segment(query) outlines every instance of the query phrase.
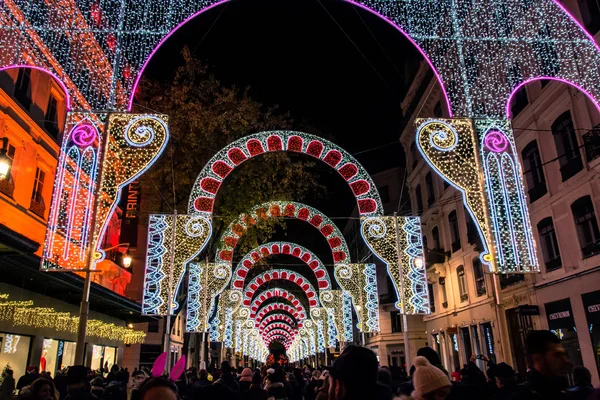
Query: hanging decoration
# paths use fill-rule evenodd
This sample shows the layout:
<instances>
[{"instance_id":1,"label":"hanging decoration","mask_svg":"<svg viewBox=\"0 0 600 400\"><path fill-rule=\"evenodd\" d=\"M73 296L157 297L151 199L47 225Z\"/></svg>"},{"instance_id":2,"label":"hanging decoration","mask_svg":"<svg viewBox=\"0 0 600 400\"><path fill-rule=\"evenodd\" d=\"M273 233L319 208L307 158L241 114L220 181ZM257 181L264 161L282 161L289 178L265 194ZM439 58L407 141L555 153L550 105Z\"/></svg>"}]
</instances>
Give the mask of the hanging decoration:
<instances>
[{"instance_id":1,"label":"hanging decoration","mask_svg":"<svg viewBox=\"0 0 600 400\"><path fill-rule=\"evenodd\" d=\"M352 321L351 300L350 296L346 294L341 290L330 290L320 292L320 299L324 308L326 309L328 314L332 316L333 322L335 326L337 334L337 340L341 342L351 342L353 339Z\"/></svg>"},{"instance_id":2,"label":"hanging decoration","mask_svg":"<svg viewBox=\"0 0 600 400\"><path fill-rule=\"evenodd\" d=\"M317 292L307 278L296 272L285 269L274 269L266 271L255 277L252 281L248 283L244 289L244 298L243 302L244 306L250 306L252 299L259 288L263 285L271 281L282 280L293 283L303 290L308 299L309 307L315 307L319 305L319 302Z\"/></svg>"},{"instance_id":3,"label":"hanging decoration","mask_svg":"<svg viewBox=\"0 0 600 400\"><path fill-rule=\"evenodd\" d=\"M237 290L224 290L219 296L217 304L217 312L211 323L210 336L210 340L216 342L224 342L225 347L229 348L233 347L233 342L232 338L233 330L233 316L241 305L243 297L242 292Z\"/></svg>"},{"instance_id":4,"label":"hanging decoration","mask_svg":"<svg viewBox=\"0 0 600 400\"><path fill-rule=\"evenodd\" d=\"M379 332L379 301L377 289L377 283L376 268L375 264L339 264L335 266L335 279L343 290L347 294L351 297L358 320L357 327L361 333Z\"/></svg>"},{"instance_id":5,"label":"hanging decoration","mask_svg":"<svg viewBox=\"0 0 600 400\"><path fill-rule=\"evenodd\" d=\"M255 295L250 308L250 318L254 319L257 311L264 302L270 299L277 298L286 300L290 302L295 308L298 313L299 320L304 320L308 314L303 304L290 292L282 288L277 287L273 288L267 289Z\"/></svg>"},{"instance_id":6,"label":"hanging decoration","mask_svg":"<svg viewBox=\"0 0 600 400\"><path fill-rule=\"evenodd\" d=\"M330 317L327 311L324 307L315 307L310 309L311 319L316 323L319 340L319 348L324 347L336 347L337 337L335 329L335 325L331 323Z\"/></svg>"},{"instance_id":7,"label":"hanging decoration","mask_svg":"<svg viewBox=\"0 0 600 400\"><path fill-rule=\"evenodd\" d=\"M188 293L188 300L186 324L186 332L205 332L209 327L209 318L213 313L215 305L215 297L221 293L226 287L231 277L231 271L228 266L224 264L208 263L200 262L202 263L190 263L189 268Z\"/></svg>"}]
</instances>

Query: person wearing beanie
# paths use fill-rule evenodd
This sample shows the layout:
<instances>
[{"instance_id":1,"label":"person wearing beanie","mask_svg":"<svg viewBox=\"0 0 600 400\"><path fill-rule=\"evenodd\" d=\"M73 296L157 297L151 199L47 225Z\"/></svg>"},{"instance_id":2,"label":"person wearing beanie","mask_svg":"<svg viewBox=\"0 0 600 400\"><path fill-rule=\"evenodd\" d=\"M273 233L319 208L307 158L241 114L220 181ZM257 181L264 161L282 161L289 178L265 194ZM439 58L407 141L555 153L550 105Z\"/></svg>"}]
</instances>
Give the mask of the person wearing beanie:
<instances>
[{"instance_id":1,"label":"person wearing beanie","mask_svg":"<svg viewBox=\"0 0 600 400\"><path fill-rule=\"evenodd\" d=\"M240 393L244 393L247 389L248 390L252 382L252 378L253 374L251 369L249 368L244 368L241 373L241 378L240 376L239 383Z\"/></svg>"},{"instance_id":2,"label":"person wearing beanie","mask_svg":"<svg viewBox=\"0 0 600 400\"><path fill-rule=\"evenodd\" d=\"M414 361L415 369L413 380L414 390L411 397L415 400L444 400L448 395L451 388L451 383L447 375L438 368L434 366L423 356L417 356Z\"/></svg>"}]
</instances>

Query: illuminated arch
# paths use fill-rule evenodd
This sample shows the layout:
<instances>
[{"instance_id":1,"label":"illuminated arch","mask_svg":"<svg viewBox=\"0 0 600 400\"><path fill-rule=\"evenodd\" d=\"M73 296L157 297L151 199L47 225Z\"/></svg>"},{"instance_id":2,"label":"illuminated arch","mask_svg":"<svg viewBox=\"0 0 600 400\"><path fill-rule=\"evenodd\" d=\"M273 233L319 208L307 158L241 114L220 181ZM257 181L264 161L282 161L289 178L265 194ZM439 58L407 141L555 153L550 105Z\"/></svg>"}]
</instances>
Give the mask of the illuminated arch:
<instances>
[{"instance_id":1,"label":"illuminated arch","mask_svg":"<svg viewBox=\"0 0 600 400\"><path fill-rule=\"evenodd\" d=\"M250 308L250 317L252 320L255 316L257 311L262 303L269 299L274 298L282 298L289 301L295 308L300 314L300 318L303 319L308 315L304 306L294 295L285 289L281 288L272 288L264 291L256 295L254 299Z\"/></svg>"},{"instance_id":2,"label":"illuminated arch","mask_svg":"<svg viewBox=\"0 0 600 400\"><path fill-rule=\"evenodd\" d=\"M254 320L255 322L255 328L258 328L264 321L271 320L274 318L286 317L286 319L293 321L297 325L301 324L298 318L288 312L281 310L276 310L266 314L259 318L258 313Z\"/></svg>"},{"instance_id":3,"label":"illuminated arch","mask_svg":"<svg viewBox=\"0 0 600 400\"><path fill-rule=\"evenodd\" d=\"M61 88L65 96L66 112L70 111L75 106L72 101L73 93L78 93L76 88L72 84L68 86L64 81L57 76L55 72L48 68L44 67L37 66L25 64L18 65L13 65L0 68L0 71L8 71L14 69L26 68L39 71L45 74L50 76ZM83 99L80 100L84 101Z\"/></svg>"},{"instance_id":4,"label":"illuminated arch","mask_svg":"<svg viewBox=\"0 0 600 400\"><path fill-rule=\"evenodd\" d=\"M256 277L250 282L246 286L244 290L244 299L242 304L245 306L250 306L254 295L259 288L269 282L275 280L284 280L293 283L303 290L308 299L309 307L319 307L319 299L318 294L308 279L300 274L290 270L282 269L272 270L266 271Z\"/></svg>"},{"instance_id":5,"label":"illuminated arch","mask_svg":"<svg viewBox=\"0 0 600 400\"><path fill-rule=\"evenodd\" d=\"M255 321L260 322L269 313L275 311L281 311L286 312L294 317L298 322L301 317L301 313L297 311L297 309L289 305L282 302L277 302L275 303L267 304L258 309L255 315ZM307 316L305 316L301 319L303 319Z\"/></svg>"},{"instance_id":6,"label":"illuminated arch","mask_svg":"<svg viewBox=\"0 0 600 400\"><path fill-rule=\"evenodd\" d=\"M262 245L255 249L250 251L238 264L233 274L232 283L232 288L242 289L244 286L244 281L248 272L256 262L264 258L274 255L288 255L296 257L307 264L314 273L317 279L318 289L331 289L331 280L328 272L321 260L313 253L304 247L290 242L271 242Z\"/></svg>"},{"instance_id":7,"label":"illuminated arch","mask_svg":"<svg viewBox=\"0 0 600 400\"><path fill-rule=\"evenodd\" d=\"M290 131L273 131L258 133L238 139L227 146L216 154L206 165L200 173L191 191L188 209L189 214L202 213L208 218L212 216L214 201L221 185L225 179L233 170L246 161L254 157L271 152L287 151L306 154L322 161L336 170L345 180L349 185L356 199L359 213L366 216L383 213L382 203L376 186L367 172L354 157L335 144L319 137L306 133Z\"/></svg>"},{"instance_id":8,"label":"illuminated arch","mask_svg":"<svg viewBox=\"0 0 600 400\"><path fill-rule=\"evenodd\" d=\"M269 325L274 322L280 322L285 323L291 327L293 328L296 324L297 325L296 321L287 315L283 314L274 314L269 316L262 321L257 328L260 330L264 329Z\"/></svg>"},{"instance_id":9,"label":"illuminated arch","mask_svg":"<svg viewBox=\"0 0 600 400\"><path fill-rule=\"evenodd\" d=\"M342 262L345 260L350 260L350 256L347 244L343 235L339 229L329 218L319 211L300 202L274 201L264 203L254 207L250 213L241 215L237 220L232 222L224 232L218 245L216 259L220 262L231 262L233 259L233 253L239 239L251 225L255 224L258 219L275 218L283 217L299 219L308 222L316 228L327 241L331 249L334 262Z\"/></svg>"},{"instance_id":10,"label":"illuminated arch","mask_svg":"<svg viewBox=\"0 0 600 400\"><path fill-rule=\"evenodd\" d=\"M263 338L268 339L273 337L274 336L278 335L282 335L292 342L296 335L288 332L287 330L280 328L276 328L263 335Z\"/></svg>"},{"instance_id":11,"label":"illuminated arch","mask_svg":"<svg viewBox=\"0 0 600 400\"><path fill-rule=\"evenodd\" d=\"M272 331L276 329L283 329L287 331L290 335L296 335L296 331L291 325L284 322L278 321L273 321L263 327L259 328L259 332L260 332L265 335Z\"/></svg>"}]
</instances>

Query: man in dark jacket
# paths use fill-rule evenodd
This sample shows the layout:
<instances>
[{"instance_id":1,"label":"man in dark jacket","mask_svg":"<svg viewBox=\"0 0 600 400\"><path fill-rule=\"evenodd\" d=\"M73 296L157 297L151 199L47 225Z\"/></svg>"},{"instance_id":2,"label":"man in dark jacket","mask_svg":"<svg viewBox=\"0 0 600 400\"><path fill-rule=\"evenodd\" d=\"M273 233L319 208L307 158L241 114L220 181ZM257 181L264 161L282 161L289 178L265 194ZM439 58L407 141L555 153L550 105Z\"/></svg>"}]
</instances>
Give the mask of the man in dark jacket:
<instances>
[{"instance_id":1,"label":"man in dark jacket","mask_svg":"<svg viewBox=\"0 0 600 400\"><path fill-rule=\"evenodd\" d=\"M68 367L67 374L67 390L68 394L65 400L99 400L96 396L91 393L91 384L88 376L89 374L89 368L81 365Z\"/></svg>"},{"instance_id":2,"label":"man in dark jacket","mask_svg":"<svg viewBox=\"0 0 600 400\"><path fill-rule=\"evenodd\" d=\"M228 361L223 361L221 364L221 375L219 379L213 384L218 385L222 385L227 387L234 392L239 394L240 392L239 384L238 383L233 376L231 367Z\"/></svg>"},{"instance_id":3,"label":"man in dark jacket","mask_svg":"<svg viewBox=\"0 0 600 400\"><path fill-rule=\"evenodd\" d=\"M513 368L509 365L505 363L499 363L494 369L494 377L496 384L497 389L493 396L493 400L508 400L512 399L517 389L517 381L515 372Z\"/></svg>"},{"instance_id":4,"label":"man in dark jacket","mask_svg":"<svg viewBox=\"0 0 600 400\"><path fill-rule=\"evenodd\" d=\"M380 393L377 383L378 371L378 362L375 354L368 348L350 345L345 348L341 354L335 361L330 371L329 400L357 400L372 399L374 400L385 399L386 393Z\"/></svg>"},{"instance_id":5,"label":"man in dark jacket","mask_svg":"<svg viewBox=\"0 0 600 400\"><path fill-rule=\"evenodd\" d=\"M550 331L540 330L529 331L526 341L526 348L528 360L531 370L529 374L527 382L520 386L514 398L521 400L565 400L570 398L566 390L567 382L565 378L569 362L567 353L559 338Z\"/></svg>"}]
</instances>

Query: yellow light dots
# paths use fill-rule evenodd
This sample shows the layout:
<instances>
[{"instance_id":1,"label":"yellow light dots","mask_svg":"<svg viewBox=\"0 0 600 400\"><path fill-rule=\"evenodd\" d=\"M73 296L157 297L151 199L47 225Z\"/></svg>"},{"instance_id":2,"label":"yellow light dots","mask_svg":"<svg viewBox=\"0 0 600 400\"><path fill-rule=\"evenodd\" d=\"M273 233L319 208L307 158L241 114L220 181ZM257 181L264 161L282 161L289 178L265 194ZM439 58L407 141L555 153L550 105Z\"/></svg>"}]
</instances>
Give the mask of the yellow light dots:
<instances>
[{"instance_id":1,"label":"yellow light dots","mask_svg":"<svg viewBox=\"0 0 600 400\"><path fill-rule=\"evenodd\" d=\"M337 340L341 342L351 342L353 337L352 329L351 298L341 290L320 291L320 298L322 305L327 311L328 315L332 317L337 335L336 336Z\"/></svg>"},{"instance_id":2,"label":"yellow light dots","mask_svg":"<svg viewBox=\"0 0 600 400\"><path fill-rule=\"evenodd\" d=\"M339 264L335 266L335 279L343 290L352 297L352 299L358 319L358 329L362 332L375 332L379 331L379 305L377 287L375 264Z\"/></svg>"},{"instance_id":3,"label":"yellow light dots","mask_svg":"<svg viewBox=\"0 0 600 400\"><path fill-rule=\"evenodd\" d=\"M187 320L186 330L189 332L205 332L209 327L209 323L208 318L212 315L215 304L215 298L225 289L228 284L232 274L229 264L206 263L191 263L189 270L188 293Z\"/></svg>"},{"instance_id":4,"label":"yellow light dots","mask_svg":"<svg viewBox=\"0 0 600 400\"><path fill-rule=\"evenodd\" d=\"M382 216L380 217L361 218L361 234L370 249L383 261L387 264L388 272L396 291L398 301L395 306L407 314L425 314L430 313L427 289L426 270L422 265L423 253L420 226L420 219L416 217L404 217ZM402 303L402 298L406 303L406 308Z\"/></svg>"},{"instance_id":5,"label":"yellow light dots","mask_svg":"<svg viewBox=\"0 0 600 400\"><path fill-rule=\"evenodd\" d=\"M220 294L217 306L217 312L216 316L211 323L211 341L224 342L225 346L229 348L233 347L232 337L234 316L242 303L243 295L241 291L237 290L225 290Z\"/></svg>"},{"instance_id":6,"label":"yellow light dots","mask_svg":"<svg viewBox=\"0 0 600 400\"><path fill-rule=\"evenodd\" d=\"M327 311L324 307L314 307L310 309L311 320L312 319L316 326L317 335L318 339L318 343L319 351L324 351L324 347L336 347L336 337L335 326L330 326L330 318Z\"/></svg>"},{"instance_id":7,"label":"yellow light dots","mask_svg":"<svg viewBox=\"0 0 600 400\"><path fill-rule=\"evenodd\" d=\"M148 243L146 259L146 270L144 286L144 298L142 304L142 312L146 315L164 315L168 314L169 282L171 282L171 298L175 299L182 281L187 262L201 251L211 235L211 223L203 217L198 215L177 215L175 237L174 267L171 272L172 227L174 215L152 214L149 220ZM177 308L177 304L173 299L171 311Z\"/></svg>"},{"instance_id":8,"label":"yellow light dots","mask_svg":"<svg viewBox=\"0 0 600 400\"><path fill-rule=\"evenodd\" d=\"M73 316L68 312L59 312L47 307L33 307L33 301L5 301L9 296L0 298L0 321L3 321L14 326L25 326L33 328L42 328L53 329L57 331L73 333L77 332L79 321L79 316ZM87 332L88 336L110 339L111 340L121 341L127 344L143 343L146 335L144 331L138 331L98 320L89 320L87 326Z\"/></svg>"}]
</instances>

